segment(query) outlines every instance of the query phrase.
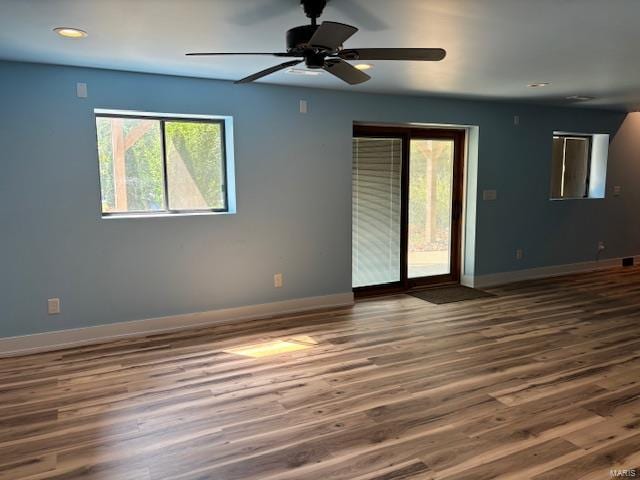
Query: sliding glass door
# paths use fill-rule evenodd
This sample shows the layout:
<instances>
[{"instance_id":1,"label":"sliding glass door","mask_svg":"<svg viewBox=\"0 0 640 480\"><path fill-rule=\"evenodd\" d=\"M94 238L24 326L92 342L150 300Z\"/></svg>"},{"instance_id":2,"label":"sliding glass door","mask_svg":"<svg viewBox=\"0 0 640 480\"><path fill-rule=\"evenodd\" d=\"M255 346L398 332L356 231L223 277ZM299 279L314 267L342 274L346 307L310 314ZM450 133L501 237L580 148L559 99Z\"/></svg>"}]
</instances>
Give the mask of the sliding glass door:
<instances>
[{"instance_id":1,"label":"sliding glass door","mask_svg":"<svg viewBox=\"0 0 640 480\"><path fill-rule=\"evenodd\" d=\"M454 139L411 139L410 146L408 243L408 279L451 274L452 211L454 143Z\"/></svg>"},{"instance_id":2,"label":"sliding glass door","mask_svg":"<svg viewBox=\"0 0 640 480\"><path fill-rule=\"evenodd\" d=\"M353 177L352 281L355 292L366 292L374 290L402 290L421 285L459 281L460 235L460 211L462 191L462 150L465 133L455 130L441 130L358 126L354 128L353 149Z\"/></svg>"}]
</instances>

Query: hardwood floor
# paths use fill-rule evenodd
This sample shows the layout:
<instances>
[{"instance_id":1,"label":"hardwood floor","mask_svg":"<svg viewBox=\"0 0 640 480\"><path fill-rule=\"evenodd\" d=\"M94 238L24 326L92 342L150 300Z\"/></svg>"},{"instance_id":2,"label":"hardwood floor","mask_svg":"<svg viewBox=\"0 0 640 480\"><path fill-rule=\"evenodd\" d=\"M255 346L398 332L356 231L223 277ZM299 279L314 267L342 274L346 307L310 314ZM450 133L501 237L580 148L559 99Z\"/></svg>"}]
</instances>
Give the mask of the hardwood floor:
<instances>
[{"instance_id":1,"label":"hardwood floor","mask_svg":"<svg viewBox=\"0 0 640 480\"><path fill-rule=\"evenodd\" d=\"M494 289L496 297L438 306L404 295L360 302L353 308L158 335L17 358L0 359L0 479L209 479L220 480L321 479L376 480L407 479L609 479L611 470L640 468L640 268L630 268L531 282ZM307 349L252 359L225 350L287 338Z\"/></svg>"}]
</instances>

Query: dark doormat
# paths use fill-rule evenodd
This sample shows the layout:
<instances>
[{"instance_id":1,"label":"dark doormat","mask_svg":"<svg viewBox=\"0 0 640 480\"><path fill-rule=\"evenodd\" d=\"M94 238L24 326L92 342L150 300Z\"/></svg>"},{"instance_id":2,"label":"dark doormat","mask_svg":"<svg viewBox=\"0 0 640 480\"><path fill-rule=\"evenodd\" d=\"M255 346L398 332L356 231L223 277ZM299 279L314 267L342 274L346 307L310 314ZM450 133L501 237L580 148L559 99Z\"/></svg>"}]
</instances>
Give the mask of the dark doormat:
<instances>
[{"instance_id":1,"label":"dark doormat","mask_svg":"<svg viewBox=\"0 0 640 480\"><path fill-rule=\"evenodd\" d=\"M491 293L459 285L440 287L409 293L409 295L434 304L444 304L489 297L494 297L495 295Z\"/></svg>"}]
</instances>

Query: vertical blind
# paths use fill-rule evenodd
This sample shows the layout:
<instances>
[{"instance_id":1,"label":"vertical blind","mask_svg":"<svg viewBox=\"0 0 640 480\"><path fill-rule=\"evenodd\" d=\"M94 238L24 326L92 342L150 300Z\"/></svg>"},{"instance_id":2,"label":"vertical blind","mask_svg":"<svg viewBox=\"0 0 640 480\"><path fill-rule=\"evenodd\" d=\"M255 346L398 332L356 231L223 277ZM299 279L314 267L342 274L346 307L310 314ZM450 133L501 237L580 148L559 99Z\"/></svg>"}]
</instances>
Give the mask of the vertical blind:
<instances>
[{"instance_id":1,"label":"vertical blind","mask_svg":"<svg viewBox=\"0 0 640 480\"><path fill-rule=\"evenodd\" d=\"M400 233L402 140L398 138L384 138L354 137L353 143L352 188L352 281L353 287L358 287L383 284L400 280Z\"/></svg>"}]
</instances>

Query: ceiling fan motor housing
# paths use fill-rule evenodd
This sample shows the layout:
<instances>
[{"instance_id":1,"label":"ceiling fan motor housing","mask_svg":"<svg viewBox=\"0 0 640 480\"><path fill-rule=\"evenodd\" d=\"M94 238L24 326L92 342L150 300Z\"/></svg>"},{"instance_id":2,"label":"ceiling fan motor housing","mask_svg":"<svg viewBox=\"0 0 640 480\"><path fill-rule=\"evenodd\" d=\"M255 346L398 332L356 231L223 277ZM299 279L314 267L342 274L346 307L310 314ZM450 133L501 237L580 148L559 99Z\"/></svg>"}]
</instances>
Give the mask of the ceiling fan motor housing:
<instances>
[{"instance_id":1,"label":"ceiling fan motor housing","mask_svg":"<svg viewBox=\"0 0 640 480\"><path fill-rule=\"evenodd\" d=\"M305 56L305 63L307 68L314 69L318 69L323 68L325 64L326 54L322 52L318 53L312 52L308 52Z\"/></svg>"},{"instance_id":2,"label":"ceiling fan motor housing","mask_svg":"<svg viewBox=\"0 0 640 480\"><path fill-rule=\"evenodd\" d=\"M287 51L296 53L304 51L313 35L319 27L316 25L304 25L295 27L287 31L286 36Z\"/></svg>"}]
</instances>

